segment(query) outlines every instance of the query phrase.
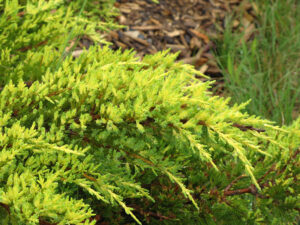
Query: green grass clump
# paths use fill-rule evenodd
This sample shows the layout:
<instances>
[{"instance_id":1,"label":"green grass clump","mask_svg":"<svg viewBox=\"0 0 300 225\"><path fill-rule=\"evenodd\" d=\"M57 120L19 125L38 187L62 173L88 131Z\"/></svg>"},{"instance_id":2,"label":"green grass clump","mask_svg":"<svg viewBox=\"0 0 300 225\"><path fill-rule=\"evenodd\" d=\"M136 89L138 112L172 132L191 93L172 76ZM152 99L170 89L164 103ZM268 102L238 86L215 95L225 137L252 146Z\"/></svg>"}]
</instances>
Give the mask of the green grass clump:
<instances>
[{"instance_id":1,"label":"green grass clump","mask_svg":"<svg viewBox=\"0 0 300 225\"><path fill-rule=\"evenodd\" d=\"M259 11L257 17L255 25L254 38L246 42L244 41L244 34L237 30L233 31L231 22L227 23L226 29L222 40L219 42L217 56L225 78L225 83L228 94L233 98L233 102L243 102L251 98L251 103L246 107L249 112L275 121L280 124L290 124L295 117L299 115L300 93L299 83L300 79L300 4L299 0L275 0L273 1L254 1Z\"/></svg>"}]
</instances>

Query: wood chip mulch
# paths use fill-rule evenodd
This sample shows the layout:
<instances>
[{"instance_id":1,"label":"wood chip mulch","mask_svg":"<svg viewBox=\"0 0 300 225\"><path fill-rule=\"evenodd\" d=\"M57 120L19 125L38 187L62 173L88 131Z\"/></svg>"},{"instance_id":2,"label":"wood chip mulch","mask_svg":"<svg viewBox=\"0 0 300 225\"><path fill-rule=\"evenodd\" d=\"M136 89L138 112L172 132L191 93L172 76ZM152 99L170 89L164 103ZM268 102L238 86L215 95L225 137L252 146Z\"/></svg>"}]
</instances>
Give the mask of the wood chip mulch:
<instances>
[{"instance_id":1,"label":"wood chip mulch","mask_svg":"<svg viewBox=\"0 0 300 225\"><path fill-rule=\"evenodd\" d=\"M114 4L119 10L121 15L116 18L118 23L126 26L123 30L113 31L106 35L106 40L113 43L112 48L117 49L121 48L126 49L134 48L138 56L142 57L146 54L153 54L159 51L169 49L173 52L181 51L178 60L194 65L201 72L215 78L220 77L221 73L215 60L213 54L214 47L213 40L218 39L224 30L226 15L230 14L233 15L237 12L243 10L243 16L241 20L234 20L234 27L238 27L242 24L246 32L245 40L249 39L253 32L254 28L254 18L257 10L254 4L243 0L160 0L158 5L154 3L150 0L119 0Z\"/></svg>"}]
</instances>

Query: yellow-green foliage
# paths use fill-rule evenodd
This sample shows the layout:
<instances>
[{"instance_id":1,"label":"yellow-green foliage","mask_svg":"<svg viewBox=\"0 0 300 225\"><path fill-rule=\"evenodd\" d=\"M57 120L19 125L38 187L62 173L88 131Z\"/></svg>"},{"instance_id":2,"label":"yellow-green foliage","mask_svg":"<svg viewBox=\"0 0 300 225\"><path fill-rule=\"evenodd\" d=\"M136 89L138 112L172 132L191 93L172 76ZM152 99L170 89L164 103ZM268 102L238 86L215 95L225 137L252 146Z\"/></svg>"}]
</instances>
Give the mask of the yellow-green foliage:
<instances>
[{"instance_id":1,"label":"yellow-green foliage","mask_svg":"<svg viewBox=\"0 0 300 225\"><path fill-rule=\"evenodd\" d=\"M241 224L271 224L290 224L297 219L298 190L296 186L300 118L290 127L281 128L273 126L271 122L248 114L242 110L246 104L229 107L229 100L214 96L209 92L210 82L201 82L193 77L198 73L192 66L175 63L176 55L168 55L166 51L140 60L134 57L134 51L115 52L106 47L94 46L75 59L67 55L61 63L56 62L61 55L59 39L61 28L54 29L61 15L55 21L51 21L51 11L32 37L25 24L28 18L33 25L38 12L19 22L18 13L21 9L15 1L0 1L2 9L0 29L1 66L0 79L0 205L0 224L38 224L42 221L60 224L95 224L91 217L96 214L111 224L128 224L128 217L139 223L162 224L181 224L187 222L191 224L229 224L231 220ZM33 3L32 8L41 2L46 6L50 5L62 13L72 13L66 6L59 7L60 1L41 1ZM229 195L230 191L251 187L247 193ZM46 38L50 42L40 47L32 47ZM81 35L89 26L84 26L72 34ZM54 32L39 31L49 25ZM33 48L20 51L25 45ZM69 31L73 25L64 24ZM13 32L19 32L17 37L13 36Z\"/></svg>"}]
</instances>

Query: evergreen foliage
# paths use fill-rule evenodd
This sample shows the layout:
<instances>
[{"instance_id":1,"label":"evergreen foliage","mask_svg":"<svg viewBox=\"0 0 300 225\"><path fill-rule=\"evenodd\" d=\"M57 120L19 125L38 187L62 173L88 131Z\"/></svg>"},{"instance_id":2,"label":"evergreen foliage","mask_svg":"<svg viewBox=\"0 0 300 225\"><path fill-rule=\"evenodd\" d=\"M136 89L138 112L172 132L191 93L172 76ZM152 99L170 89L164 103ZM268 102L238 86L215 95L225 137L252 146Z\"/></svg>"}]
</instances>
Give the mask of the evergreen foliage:
<instances>
[{"instance_id":1,"label":"evergreen foliage","mask_svg":"<svg viewBox=\"0 0 300 225\"><path fill-rule=\"evenodd\" d=\"M92 14L85 17L74 13L79 10L80 1L68 4L63 1L29 1L24 5L14 1L0 1L0 69L0 207L0 224L96 224L97 219L114 224L179 224L185 223L193 224L292 224L299 219L299 188L297 182L299 169L300 117L289 127L275 127L272 122L248 115L243 109L247 103L230 107L227 99L214 96L208 91L212 82L201 82L193 77L198 73L192 66L175 63L176 56L163 52L146 57L142 60L135 58L133 51L115 52L106 47L94 46L77 58L63 55L68 33L73 34L71 39L85 34L95 38L97 26Z\"/></svg>"}]
</instances>

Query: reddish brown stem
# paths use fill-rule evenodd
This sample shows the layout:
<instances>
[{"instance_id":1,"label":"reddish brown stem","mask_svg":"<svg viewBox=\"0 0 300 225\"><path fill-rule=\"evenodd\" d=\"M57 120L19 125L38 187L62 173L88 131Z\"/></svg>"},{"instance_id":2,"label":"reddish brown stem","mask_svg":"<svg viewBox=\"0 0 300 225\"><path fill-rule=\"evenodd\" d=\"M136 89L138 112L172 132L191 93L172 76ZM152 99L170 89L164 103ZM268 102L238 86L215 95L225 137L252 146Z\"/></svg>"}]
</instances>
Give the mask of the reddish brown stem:
<instances>
[{"instance_id":1,"label":"reddish brown stem","mask_svg":"<svg viewBox=\"0 0 300 225\"><path fill-rule=\"evenodd\" d=\"M3 203L0 203L0 207L1 206L6 210L9 215L10 213L10 211L9 206Z\"/></svg>"},{"instance_id":2,"label":"reddish brown stem","mask_svg":"<svg viewBox=\"0 0 300 225\"><path fill-rule=\"evenodd\" d=\"M224 190L224 192L225 192L229 191L236 182L241 179L246 177L248 176L244 174L242 175L241 175L232 181Z\"/></svg>"},{"instance_id":3,"label":"reddish brown stem","mask_svg":"<svg viewBox=\"0 0 300 225\"><path fill-rule=\"evenodd\" d=\"M237 128L243 131L252 130L259 132L266 132L264 131L266 130L262 129L255 128L251 126L247 126L234 123L232 126Z\"/></svg>"},{"instance_id":4,"label":"reddish brown stem","mask_svg":"<svg viewBox=\"0 0 300 225\"><path fill-rule=\"evenodd\" d=\"M228 196L239 195L249 193L255 195L258 193L257 188L252 184L247 188L240 189L234 190L230 190L224 191L224 196Z\"/></svg>"},{"instance_id":5,"label":"reddish brown stem","mask_svg":"<svg viewBox=\"0 0 300 225\"><path fill-rule=\"evenodd\" d=\"M18 51L24 52L33 48L36 48L42 45L43 45L47 44L48 40L45 40L33 46L28 46L18 49Z\"/></svg>"}]
</instances>

